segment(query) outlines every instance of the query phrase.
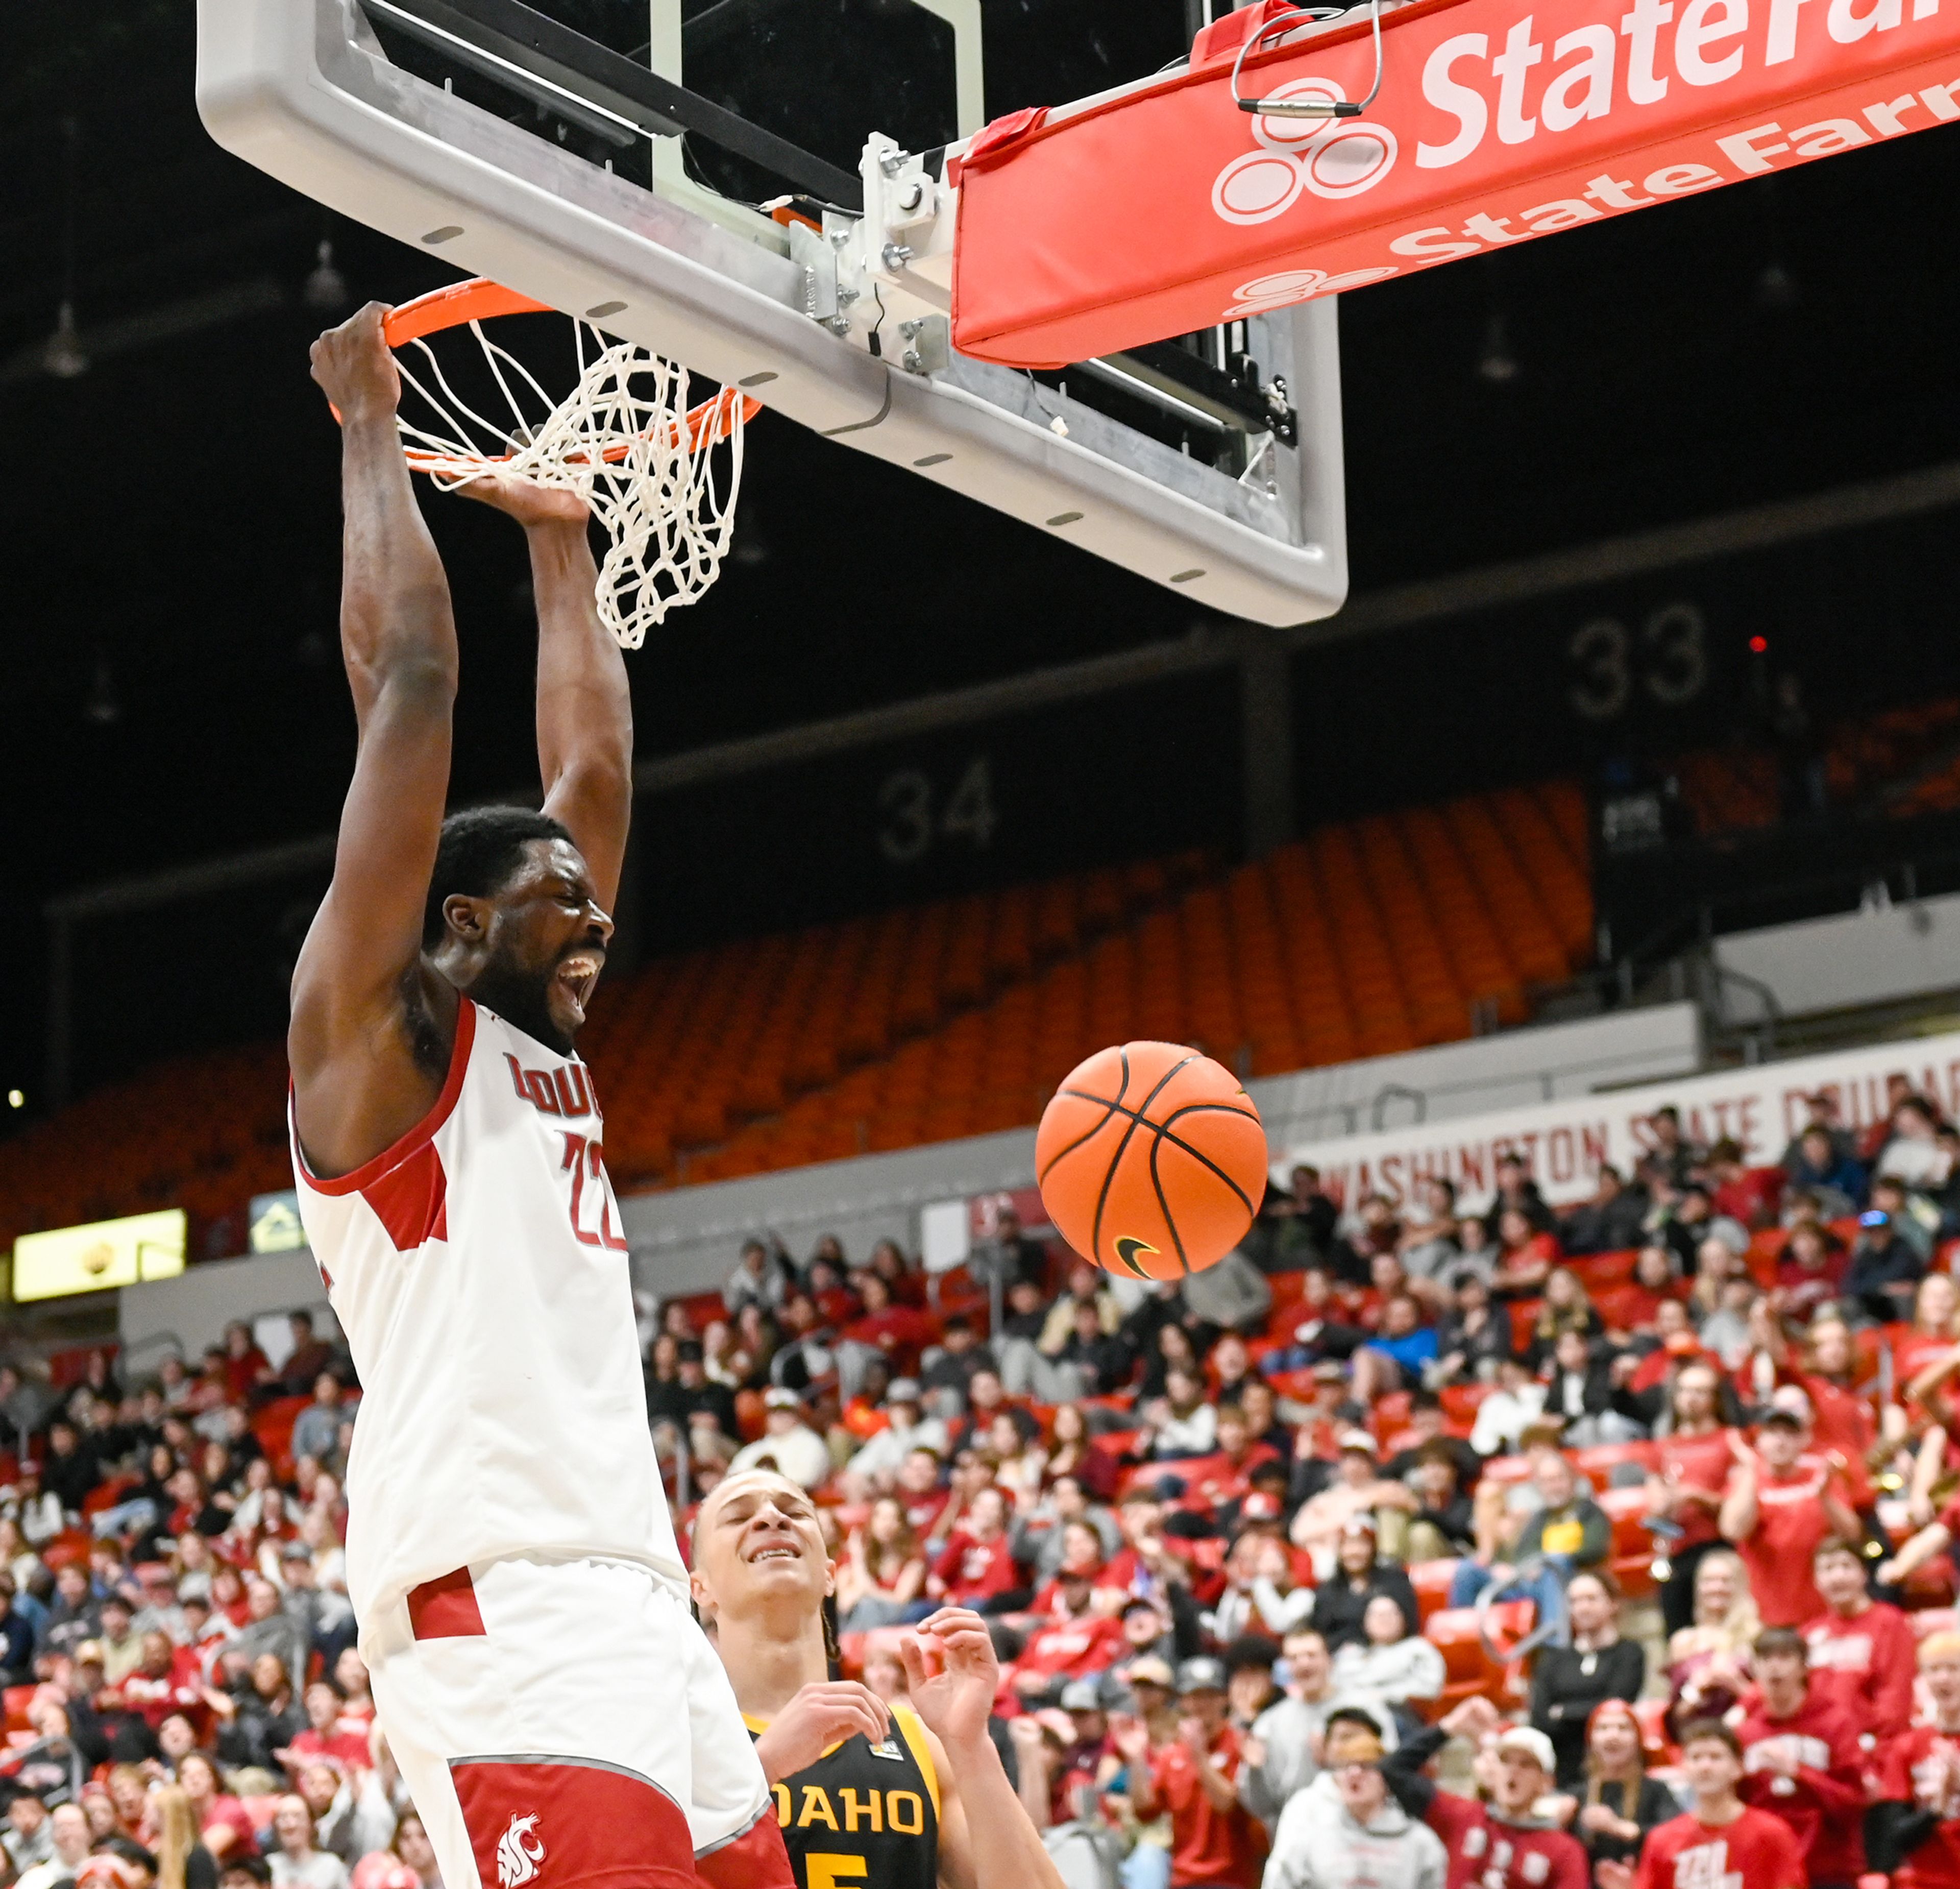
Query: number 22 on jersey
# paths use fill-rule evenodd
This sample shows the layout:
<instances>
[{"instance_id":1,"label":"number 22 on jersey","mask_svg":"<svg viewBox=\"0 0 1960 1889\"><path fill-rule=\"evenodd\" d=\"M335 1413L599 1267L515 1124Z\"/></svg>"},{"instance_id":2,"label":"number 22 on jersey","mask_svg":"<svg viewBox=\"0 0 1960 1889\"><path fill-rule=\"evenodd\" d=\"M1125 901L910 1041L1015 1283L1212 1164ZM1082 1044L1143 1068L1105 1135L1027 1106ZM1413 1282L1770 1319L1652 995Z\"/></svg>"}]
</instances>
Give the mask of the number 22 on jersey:
<instances>
[{"instance_id":1,"label":"number 22 on jersey","mask_svg":"<svg viewBox=\"0 0 1960 1889\"><path fill-rule=\"evenodd\" d=\"M603 1165L602 1145L597 1140L571 1131L560 1131L565 1146L560 1169L570 1175L570 1215L574 1234L581 1244L624 1252L628 1250L628 1243L614 1226L612 1215L612 1196ZM597 1215L593 1215L586 1198L587 1178L595 1183L591 1191L597 1203ZM596 1218L596 1227L587 1224Z\"/></svg>"}]
</instances>

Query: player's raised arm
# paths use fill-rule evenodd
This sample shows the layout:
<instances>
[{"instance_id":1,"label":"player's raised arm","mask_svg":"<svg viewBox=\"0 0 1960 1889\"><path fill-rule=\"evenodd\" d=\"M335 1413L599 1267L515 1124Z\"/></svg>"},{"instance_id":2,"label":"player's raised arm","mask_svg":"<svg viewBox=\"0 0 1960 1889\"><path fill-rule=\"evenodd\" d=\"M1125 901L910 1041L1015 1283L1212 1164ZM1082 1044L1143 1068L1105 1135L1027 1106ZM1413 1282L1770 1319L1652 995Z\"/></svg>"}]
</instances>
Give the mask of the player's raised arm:
<instances>
[{"instance_id":1,"label":"player's raised arm","mask_svg":"<svg viewBox=\"0 0 1960 1889\"><path fill-rule=\"evenodd\" d=\"M422 1118L439 1091L456 1010L454 992L441 980L418 976L425 906L447 795L458 651L449 591L440 559L414 499L396 424L399 377L382 333L383 307L371 304L313 346L313 374L340 416L342 435L343 577L340 633L359 728L355 771L342 816L332 884L312 925L294 973L288 1044L301 1143L322 1172L343 1174L381 1152Z\"/></svg>"},{"instance_id":2,"label":"player's raised arm","mask_svg":"<svg viewBox=\"0 0 1960 1889\"><path fill-rule=\"evenodd\" d=\"M527 530L539 628L536 729L546 813L563 823L587 864L597 902L609 911L618 890L632 808L632 726L631 701L622 651L600 621L595 600L597 575L587 534L587 508L576 495L520 481L485 479L459 489L514 517Z\"/></svg>"},{"instance_id":3,"label":"player's raised arm","mask_svg":"<svg viewBox=\"0 0 1960 1889\"><path fill-rule=\"evenodd\" d=\"M943 1889L1065 1889L1060 1872L1010 1783L986 1728L1000 1674L985 1620L966 1609L946 1608L933 1615L899 1644L911 1703L931 1737L941 1796L939 1824L938 1880ZM918 1635L936 1641L943 1656L942 1671L931 1674Z\"/></svg>"}]
</instances>

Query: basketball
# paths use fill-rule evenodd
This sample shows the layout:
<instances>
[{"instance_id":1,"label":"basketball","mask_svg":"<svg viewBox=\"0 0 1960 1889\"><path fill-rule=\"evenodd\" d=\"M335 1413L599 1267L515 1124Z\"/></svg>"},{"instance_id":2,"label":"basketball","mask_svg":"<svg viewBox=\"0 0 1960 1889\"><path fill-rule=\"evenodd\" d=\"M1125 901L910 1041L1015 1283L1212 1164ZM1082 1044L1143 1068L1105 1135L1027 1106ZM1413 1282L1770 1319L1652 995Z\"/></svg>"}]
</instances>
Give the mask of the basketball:
<instances>
[{"instance_id":1,"label":"basketball","mask_svg":"<svg viewBox=\"0 0 1960 1889\"><path fill-rule=\"evenodd\" d=\"M1054 1225L1074 1250L1116 1276L1174 1279L1217 1263L1249 1231L1266 1190L1268 1154L1261 1117L1236 1078L1219 1063L1185 1046L1141 1040L1100 1051L1075 1068L1046 1107L1038 1132L1036 1164L1042 1196Z\"/></svg>"}]
</instances>

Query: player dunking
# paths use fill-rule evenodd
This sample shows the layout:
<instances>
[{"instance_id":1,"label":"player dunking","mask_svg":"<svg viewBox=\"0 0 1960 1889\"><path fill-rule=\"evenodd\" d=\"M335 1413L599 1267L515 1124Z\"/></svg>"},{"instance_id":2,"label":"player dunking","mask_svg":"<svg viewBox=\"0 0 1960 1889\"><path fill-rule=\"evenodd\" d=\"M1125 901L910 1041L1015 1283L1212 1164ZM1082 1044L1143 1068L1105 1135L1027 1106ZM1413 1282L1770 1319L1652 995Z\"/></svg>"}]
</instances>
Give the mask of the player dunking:
<instances>
[{"instance_id":1,"label":"player dunking","mask_svg":"<svg viewBox=\"0 0 1960 1889\"><path fill-rule=\"evenodd\" d=\"M801 1889L1063 1889L1062 1880L1010 1785L986 1728L1000 1675L984 1620L965 1609L941 1609L917 1630L944 1653L944 1671L931 1675L919 1637L901 1642L912 1703L891 1709L862 1684L831 1680L822 1611L835 1574L813 1503L799 1485L772 1471L752 1470L729 1477L704 1500L693 1530L693 1593L703 1617L715 1624L718 1648L753 1734Z\"/></svg>"},{"instance_id":2,"label":"player dunking","mask_svg":"<svg viewBox=\"0 0 1960 1889\"><path fill-rule=\"evenodd\" d=\"M525 527L539 617L536 722L545 811L470 813L444 822L458 648L444 572L413 497L395 422L400 382L373 305L314 344L312 373L342 418L345 526L342 637L359 733L332 881L295 970L289 1040L293 1147L304 1222L365 1390L348 1470L348 1579L379 1715L450 1888L789 1889L789 1868L765 1782L723 1671L694 1620L650 1435L620 1219L604 1166L600 1104L573 1043L605 957L630 813L632 718L622 657L598 622L582 505L518 482L470 489Z\"/></svg>"}]
</instances>

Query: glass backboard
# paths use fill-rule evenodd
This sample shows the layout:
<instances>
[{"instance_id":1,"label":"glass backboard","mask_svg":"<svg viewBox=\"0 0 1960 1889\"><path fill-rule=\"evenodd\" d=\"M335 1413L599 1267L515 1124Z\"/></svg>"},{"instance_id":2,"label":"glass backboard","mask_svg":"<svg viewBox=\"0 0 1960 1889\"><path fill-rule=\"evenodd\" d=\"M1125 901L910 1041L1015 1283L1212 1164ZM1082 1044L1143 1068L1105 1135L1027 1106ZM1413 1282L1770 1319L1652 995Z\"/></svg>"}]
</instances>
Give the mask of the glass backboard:
<instances>
[{"instance_id":1,"label":"glass backboard","mask_svg":"<svg viewBox=\"0 0 1960 1889\"><path fill-rule=\"evenodd\" d=\"M199 0L199 107L220 143L342 214L663 354L830 438L961 492L1228 614L1276 625L1315 620L1339 607L1347 588L1335 309L1321 301L1037 375L964 358L950 349L947 321L962 143L994 116L1142 82L1185 49L1184 0L1116 9L1093 0L982 8L981 0ZM840 529L856 581L905 591L959 578L945 548L882 544L873 520Z\"/></svg>"}]
</instances>

